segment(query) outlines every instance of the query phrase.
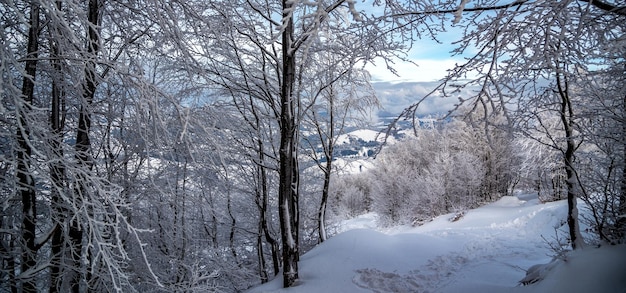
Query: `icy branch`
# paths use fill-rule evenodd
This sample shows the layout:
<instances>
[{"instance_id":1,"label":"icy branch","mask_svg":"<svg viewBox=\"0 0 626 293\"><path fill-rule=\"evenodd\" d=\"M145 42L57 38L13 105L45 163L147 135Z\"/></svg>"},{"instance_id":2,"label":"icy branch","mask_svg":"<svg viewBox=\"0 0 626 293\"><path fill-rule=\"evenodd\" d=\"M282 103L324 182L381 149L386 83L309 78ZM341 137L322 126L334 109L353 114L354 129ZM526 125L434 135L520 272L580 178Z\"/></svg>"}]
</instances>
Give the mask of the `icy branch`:
<instances>
[{"instance_id":1,"label":"icy branch","mask_svg":"<svg viewBox=\"0 0 626 293\"><path fill-rule=\"evenodd\" d=\"M349 10L351 14L355 21L362 21L362 19L360 13L356 10L355 5L355 1L353 0L346 0L346 2L348 5Z\"/></svg>"},{"instance_id":2,"label":"icy branch","mask_svg":"<svg viewBox=\"0 0 626 293\"><path fill-rule=\"evenodd\" d=\"M461 1L457 9L454 13L455 19L454 17L453 24L455 24L459 23L462 18L462 14L468 1L469 0L461 0Z\"/></svg>"}]
</instances>

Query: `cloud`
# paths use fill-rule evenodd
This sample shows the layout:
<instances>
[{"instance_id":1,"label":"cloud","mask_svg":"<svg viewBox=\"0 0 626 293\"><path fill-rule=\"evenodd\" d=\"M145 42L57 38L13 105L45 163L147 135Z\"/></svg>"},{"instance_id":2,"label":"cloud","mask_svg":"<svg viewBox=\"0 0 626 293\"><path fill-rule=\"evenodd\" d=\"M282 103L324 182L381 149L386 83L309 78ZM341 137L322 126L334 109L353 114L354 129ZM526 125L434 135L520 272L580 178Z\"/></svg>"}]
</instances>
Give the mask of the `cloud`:
<instances>
[{"instance_id":1,"label":"cloud","mask_svg":"<svg viewBox=\"0 0 626 293\"><path fill-rule=\"evenodd\" d=\"M373 82L372 84L376 92L382 108L379 112L379 116L398 115L407 107L417 102L422 98L433 90L439 83L438 81L422 82L390 82ZM422 102L418 109L418 114L421 116L444 114L453 108L454 104L459 100L455 97L441 97L437 93Z\"/></svg>"},{"instance_id":2,"label":"cloud","mask_svg":"<svg viewBox=\"0 0 626 293\"><path fill-rule=\"evenodd\" d=\"M395 59L392 65L397 74L396 75L386 68L386 64L378 59L364 67L371 75L371 82L383 108L379 111L379 115L398 115L407 107L417 102L437 87L448 74L448 71L454 69L457 64L462 64L466 62L463 56L450 56L453 48L451 44L452 39L447 39L440 43L429 41L421 42L416 44L407 52L407 56L413 63ZM423 116L442 114L447 114L458 101L458 96L442 97L439 93L435 93L418 106L418 115ZM454 32L446 37L451 38L458 35L458 32Z\"/></svg>"},{"instance_id":3,"label":"cloud","mask_svg":"<svg viewBox=\"0 0 626 293\"><path fill-rule=\"evenodd\" d=\"M456 64L463 61L448 58L440 60L426 59L414 60L415 64L408 62L395 61L397 62L392 65L398 76L394 75L391 71L387 70L380 62L366 65L365 69L369 71L372 77L372 82L430 82L437 81L445 77L450 69L454 68Z\"/></svg>"},{"instance_id":4,"label":"cloud","mask_svg":"<svg viewBox=\"0 0 626 293\"><path fill-rule=\"evenodd\" d=\"M398 61L393 65L398 74L398 77L379 64L369 64L365 67L370 73L372 77L372 84L380 101L383 108L379 111L379 115L398 115L407 107L415 103L430 92L440 84L441 80L447 76L448 70L453 69L455 66L463 61L450 58L438 60L432 59L422 59L414 60L415 64L408 62L402 62ZM434 95L426 100L418 107L418 115L432 115L446 113L451 110L458 99L455 97L442 97Z\"/></svg>"}]
</instances>

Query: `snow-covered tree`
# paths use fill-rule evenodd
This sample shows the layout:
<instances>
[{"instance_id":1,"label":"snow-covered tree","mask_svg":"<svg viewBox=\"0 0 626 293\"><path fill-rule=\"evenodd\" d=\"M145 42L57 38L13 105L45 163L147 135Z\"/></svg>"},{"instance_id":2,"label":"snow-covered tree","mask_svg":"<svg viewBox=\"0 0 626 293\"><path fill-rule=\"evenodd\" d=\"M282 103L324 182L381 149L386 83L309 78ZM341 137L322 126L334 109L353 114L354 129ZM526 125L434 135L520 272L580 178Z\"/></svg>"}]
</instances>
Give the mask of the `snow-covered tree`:
<instances>
[{"instance_id":1,"label":"snow-covered tree","mask_svg":"<svg viewBox=\"0 0 626 293\"><path fill-rule=\"evenodd\" d=\"M482 108L488 113L505 116L509 122L517 115L540 114L534 110L538 105L550 110L560 121L560 133L551 137L558 143L566 178L565 182L570 210L569 223L572 248L580 248L584 243L580 236L576 198L581 196L581 187L576 175L575 153L581 142L577 125L584 94L575 88L588 76L597 73L613 79L624 74L605 70L612 64L619 63L616 52L622 52L625 8L619 1L582 1L573 0L560 2L550 1L514 1L503 3L495 1L455 2L428 2L415 9L412 3L402 7L409 11L394 13L399 20L407 22L437 16L451 20L455 26L465 27L454 53L469 54L467 62L457 65L437 89L445 94L456 94L459 90L470 87L479 89L473 97L462 97L460 104L469 104ZM414 115L417 104L408 108L405 114ZM620 90L610 94L617 99L622 99Z\"/></svg>"},{"instance_id":2,"label":"snow-covered tree","mask_svg":"<svg viewBox=\"0 0 626 293\"><path fill-rule=\"evenodd\" d=\"M355 69L357 62L367 62L378 56L388 57L396 53L403 45L380 33L377 26L367 26L355 9L353 2L343 0L308 2L291 1L269 2L228 2L210 7L197 15L210 14L213 20L220 19L203 31L202 38L197 38L186 47L194 61L193 65L203 78L215 84L219 92L231 97L235 105L243 115L252 115L244 118L254 130L257 119L272 119L271 125L278 126L276 139L272 142L260 142L274 149L278 176L278 210L281 234L284 286L291 286L297 278L297 264L299 256L300 226L299 188L300 176L299 158L302 120L312 110L320 94L324 94L332 86L338 88L339 80L362 80ZM321 63L327 56L332 56L333 63ZM264 151L257 141L255 148L260 152ZM264 127L261 131L274 131ZM266 135L258 135L259 140Z\"/></svg>"},{"instance_id":3,"label":"snow-covered tree","mask_svg":"<svg viewBox=\"0 0 626 293\"><path fill-rule=\"evenodd\" d=\"M511 193L517 176L518 158L512 151L512 145L503 138L499 138L497 147L491 148L482 128L474 128L469 122L453 119L432 128L415 129L416 136L385 147L376 159L375 168L371 170L372 182L372 210L379 214L383 223L387 225L398 223L420 223L442 213L459 212L500 198ZM489 136L495 142L496 136Z\"/></svg>"}]
</instances>

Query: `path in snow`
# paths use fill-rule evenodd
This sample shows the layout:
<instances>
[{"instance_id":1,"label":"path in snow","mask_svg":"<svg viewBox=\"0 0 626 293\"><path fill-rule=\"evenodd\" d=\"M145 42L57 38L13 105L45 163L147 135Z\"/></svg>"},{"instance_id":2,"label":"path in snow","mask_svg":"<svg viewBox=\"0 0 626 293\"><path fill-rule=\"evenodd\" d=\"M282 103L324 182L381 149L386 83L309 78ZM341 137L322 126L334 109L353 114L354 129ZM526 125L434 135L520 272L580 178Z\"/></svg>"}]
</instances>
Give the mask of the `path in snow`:
<instances>
[{"instance_id":1,"label":"path in snow","mask_svg":"<svg viewBox=\"0 0 626 293\"><path fill-rule=\"evenodd\" d=\"M536 199L526 202L513 197L506 197L497 202L468 212L463 218L453 223L449 222L450 215L442 216L423 226L398 232L398 234L407 233L415 233L445 238L457 244L444 254L435 256L422 265L404 274L383 271L371 268L357 270L357 275L354 279L354 283L361 288L367 288L375 292L457 292L462 289L467 292L467 286L473 284L482 288L487 287L497 290L515 285L525 273L525 269L534 264L547 262L551 259L548 244L541 236L550 239L555 233L555 229L563 226L566 212L563 205L558 203L547 203L538 208Z\"/></svg>"},{"instance_id":2,"label":"path in snow","mask_svg":"<svg viewBox=\"0 0 626 293\"><path fill-rule=\"evenodd\" d=\"M467 212L464 217L455 222L450 222L451 214L441 216L420 227L396 227L389 229L375 229L375 215L368 214L346 222L338 230L346 231L331 238L302 256L300 264L300 278L297 286L282 290L280 277L267 284L254 288L249 292L438 292L481 292L585 292L571 288L599 288L608 282L617 286L603 291L593 290L588 292L626 292L626 282L618 283L626 267L626 255L624 246L613 248L612 254L578 258L585 261L577 273L570 263L558 266L555 275L567 276L575 274L567 283L571 287L561 290L564 282L551 280L523 287L517 285L525 275L525 270L536 264L548 263L554 254L549 244L556 238L566 239L565 221L567 213L566 201L541 204L536 198L521 197L505 197L494 203ZM584 281L591 285L580 287L576 274L588 276ZM612 263L599 265L593 261L601 258ZM595 266L594 272L590 273L585 266ZM616 291L612 288L623 288L625 291ZM597 269L607 267L614 269Z\"/></svg>"}]
</instances>

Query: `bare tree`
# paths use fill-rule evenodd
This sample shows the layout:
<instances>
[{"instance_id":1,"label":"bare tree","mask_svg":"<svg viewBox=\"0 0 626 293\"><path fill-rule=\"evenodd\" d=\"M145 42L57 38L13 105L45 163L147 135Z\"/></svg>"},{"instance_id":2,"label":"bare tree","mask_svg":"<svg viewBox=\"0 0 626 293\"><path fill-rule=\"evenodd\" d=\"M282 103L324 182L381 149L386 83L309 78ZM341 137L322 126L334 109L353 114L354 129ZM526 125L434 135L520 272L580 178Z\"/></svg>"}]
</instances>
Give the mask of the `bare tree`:
<instances>
[{"instance_id":1,"label":"bare tree","mask_svg":"<svg viewBox=\"0 0 626 293\"><path fill-rule=\"evenodd\" d=\"M584 188L581 197L589 208L592 215L590 225L594 227L600 239L610 243L617 243L623 241L623 221L620 215L624 214L624 181L623 177L624 135L624 99L619 97L624 95L624 75L622 74L623 62L617 59L605 68L589 74L576 85L576 89L585 99L585 103L579 103L581 108L577 128L585 142L577 153L577 179Z\"/></svg>"},{"instance_id":2,"label":"bare tree","mask_svg":"<svg viewBox=\"0 0 626 293\"><path fill-rule=\"evenodd\" d=\"M351 18L360 19L352 3L347 1L326 2L321 1L315 5L291 1L269 2L242 2L243 9L235 9L231 4L210 8L221 21L221 26L216 26L206 32L203 44L211 44L214 50L194 52L200 56L195 58L197 69L206 73L204 77L220 86L223 91L237 100L240 106L245 103L253 107L260 107L264 110L255 112L269 114L279 127L279 142L277 147L278 175L278 207L281 232L283 280L286 287L292 286L298 276L297 263L299 258L300 224L299 192L300 170L299 164L300 130L303 118L314 103L315 95L319 90L304 92L302 84L319 72L306 67L317 51L330 48L330 40L320 36L320 29L329 25L329 19L342 19L333 31L351 37L350 47L346 47L347 41L339 43L343 48L335 48L333 52L352 52L357 58L345 53L344 57L366 62L377 56L388 56L402 45L384 45L387 37L375 28L369 30L364 23L352 22ZM355 62L342 69L332 68L334 72L351 71ZM331 84L327 81L317 84L321 88ZM248 109L245 113L256 115Z\"/></svg>"},{"instance_id":3,"label":"bare tree","mask_svg":"<svg viewBox=\"0 0 626 293\"><path fill-rule=\"evenodd\" d=\"M33 105L33 97L35 89L35 79L37 68L39 41L40 20L38 3L30 3L28 39L25 67L25 72L22 85L22 96L23 102L20 106L17 131L18 150L17 148L17 167L18 189L21 196L22 210L22 236L24 248L23 249L21 263L21 273L25 281L22 285L23 292L36 292L36 285L33 278L28 278L27 275L36 275L36 261L38 249L41 245L37 243L36 218L37 214L36 205L36 198L35 181L32 175L31 162L32 158L31 135L31 127L29 122L30 110Z\"/></svg>"},{"instance_id":4,"label":"bare tree","mask_svg":"<svg viewBox=\"0 0 626 293\"><path fill-rule=\"evenodd\" d=\"M361 115L365 115L367 108L375 106L377 102L372 89L368 89L369 85L363 82L363 72L353 69L355 60L342 60L329 57L322 57L322 64L310 67L322 68L322 71L311 80L303 83L312 85L314 92L309 95L315 97L315 105L305 114L306 118L303 122L303 126L312 131L314 135L303 138L307 145L307 153L323 174L323 183L317 217L319 242L323 242L328 238L325 223L331 180L333 173L333 162L336 156L335 151L338 137L343 134L349 122L356 123ZM341 63L341 61L349 61L347 65L342 65L338 67L351 69L335 73L334 66ZM320 82L322 86L316 85Z\"/></svg>"}]
</instances>

